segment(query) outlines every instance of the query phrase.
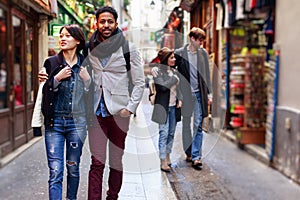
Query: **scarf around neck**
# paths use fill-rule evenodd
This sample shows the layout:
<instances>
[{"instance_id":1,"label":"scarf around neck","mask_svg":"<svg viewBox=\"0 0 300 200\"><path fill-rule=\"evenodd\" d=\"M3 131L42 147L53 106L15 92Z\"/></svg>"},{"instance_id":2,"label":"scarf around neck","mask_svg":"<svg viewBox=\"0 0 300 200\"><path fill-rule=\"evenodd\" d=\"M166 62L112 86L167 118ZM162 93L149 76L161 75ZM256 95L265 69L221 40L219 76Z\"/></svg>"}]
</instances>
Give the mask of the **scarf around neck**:
<instances>
[{"instance_id":1,"label":"scarf around neck","mask_svg":"<svg viewBox=\"0 0 300 200\"><path fill-rule=\"evenodd\" d=\"M107 40L101 41L99 35L100 34L98 30L95 31L91 37L89 41L90 45L90 50L92 55L97 57L104 58L109 56L113 53L117 51L124 43L125 42L125 38L122 33L122 32L118 27Z\"/></svg>"}]
</instances>

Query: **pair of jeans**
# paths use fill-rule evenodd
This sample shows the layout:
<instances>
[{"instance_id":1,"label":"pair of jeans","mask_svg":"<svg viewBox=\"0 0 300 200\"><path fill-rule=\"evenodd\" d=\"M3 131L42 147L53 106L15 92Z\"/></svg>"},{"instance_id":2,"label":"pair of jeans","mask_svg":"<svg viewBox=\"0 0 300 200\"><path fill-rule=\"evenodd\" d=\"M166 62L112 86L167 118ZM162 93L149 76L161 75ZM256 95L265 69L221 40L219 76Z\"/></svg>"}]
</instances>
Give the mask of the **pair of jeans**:
<instances>
[{"instance_id":1,"label":"pair of jeans","mask_svg":"<svg viewBox=\"0 0 300 200\"><path fill-rule=\"evenodd\" d=\"M201 100L201 96L199 92L197 92L193 93L194 97L193 106L193 136L192 138L191 125L191 117L189 116L183 116L182 121L182 133L183 147L187 156L192 156L192 161L201 159L202 155L202 143L203 139L202 124L203 119L202 114Z\"/></svg>"},{"instance_id":2,"label":"pair of jeans","mask_svg":"<svg viewBox=\"0 0 300 200\"><path fill-rule=\"evenodd\" d=\"M88 188L88 200L102 200L102 188L103 174L105 166L106 161L107 149L107 142L108 144L109 168L110 168L109 172L107 198L105 199L118 199L118 195L120 191L122 185L123 173L123 168L122 159L124 152L125 145L125 141L129 127L129 122L130 118L128 117L113 116L105 117L98 116L98 117L94 119L93 125L89 127L88 131L89 135L89 142L91 154L91 159L92 159L89 173Z\"/></svg>"},{"instance_id":3,"label":"pair of jeans","mask_svg":"<svg viewBox=\"0 0 300 200\"><path fill-rule=\"evenodd\" d=\"M159 140L158 144L159 148L159 155L160 159L165 159L167 154L171 153L174 140L175 131L176 127L176 118L175 111L176 113L176 108L175 106L171 106L168 108L167 119L167 120L165 124L159 124Z\"/></svg>"},{"instance_id":4,"label":"pair of jeans","mask_svg":"<svg viewBox=\"0 0 300 200\"><path fill-rule=\"evenodd\" d=\"M72 199L77 199L77 194L80 177L79 167L80 163L80 159L82 154L82 149L87 134L85 117L62 117L54 117L54 124L53 128L45 128L45 141L46 149L49 171L49 179L48 183L49 187L49 200L57 200L62 199L62 187L64 168L64 147L66 143L66 157L67 179L67 199L74 200Z\"/></svg>"}]
</instances>

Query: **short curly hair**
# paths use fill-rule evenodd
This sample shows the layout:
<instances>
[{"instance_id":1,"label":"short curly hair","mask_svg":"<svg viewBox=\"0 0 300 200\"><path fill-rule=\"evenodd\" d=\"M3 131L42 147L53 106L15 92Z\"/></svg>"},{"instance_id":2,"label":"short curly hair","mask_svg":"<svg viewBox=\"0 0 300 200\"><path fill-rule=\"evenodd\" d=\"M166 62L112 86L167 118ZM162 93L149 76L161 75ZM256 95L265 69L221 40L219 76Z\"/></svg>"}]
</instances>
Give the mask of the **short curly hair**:
<instances>
[{"instance_id":1,"label":"short curly hair","mask_svg":"<svg viewBox=\"0 0 300 200\"><path fill-rule=\"evenodd\" d=\"M111 13L114 17L115 21L117 21L118 15L117 11L112 7L108 6L104 6L100 8L96 11L95 15L97 20L98 20L99 15L105 12L107 12Z\"/></svg>"},{"instance_id":2,"label":"short curly hair","mask_svg":"<svg viewBox=\"0 0 300 200\"><path fill-rule=\"evenodd\" d=\"M196 39L199 39L204 40L206 37L205 31L200 28L196 27L194 27L190 30L189 35L190 38L193 37Z\"/></svg>"}]
</instances>

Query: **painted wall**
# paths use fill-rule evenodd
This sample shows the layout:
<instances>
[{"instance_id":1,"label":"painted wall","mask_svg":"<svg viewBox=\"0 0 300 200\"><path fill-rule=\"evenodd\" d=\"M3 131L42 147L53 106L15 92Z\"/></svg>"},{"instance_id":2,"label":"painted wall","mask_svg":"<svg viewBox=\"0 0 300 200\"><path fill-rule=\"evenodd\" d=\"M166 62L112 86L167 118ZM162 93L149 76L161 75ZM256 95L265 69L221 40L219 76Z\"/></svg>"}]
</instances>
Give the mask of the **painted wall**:
<instances>
[{"instance_id":1,"label":"painted wall","mask_svg":"<svg viewBox=\"0 0 300 200\"><path fill-rule=\"evenodd\" d=\"M297 19L300 7L300 0L289 0L289 2L276 0L275 39L276 44L274 47L280 49L280 67L279 76L278 99L278 106L276 110L277 114L276 121L275 146L275 154L273 160L273 165L284 174L300 184L300 167L299 163L300 157L300 144L299 140L300 136L300 105L299 101L300 95L300 69L299 64L300 56L299 52L300 42L299 38L300 32L300 21Z\"/></svg>"},{"instance_id":2,"label":"painted wall","mask_svg":"<svg viewBox=\"0 0 300 200\"><path fill-rule=\"evenodd\" d=\"M300 87L299 89L300 81L300 50L299 52L300 44L300 21L296 19L299 17L300 1L298 0L289 0L289 4L284 1L276 1L276 14L275 37L275 41L278 46L280 50L280 64L279 83L278 104L281 106L290 107L295 109L300 110L300 105L299 101L300 97Z\"/></svg>"}]
</instances>

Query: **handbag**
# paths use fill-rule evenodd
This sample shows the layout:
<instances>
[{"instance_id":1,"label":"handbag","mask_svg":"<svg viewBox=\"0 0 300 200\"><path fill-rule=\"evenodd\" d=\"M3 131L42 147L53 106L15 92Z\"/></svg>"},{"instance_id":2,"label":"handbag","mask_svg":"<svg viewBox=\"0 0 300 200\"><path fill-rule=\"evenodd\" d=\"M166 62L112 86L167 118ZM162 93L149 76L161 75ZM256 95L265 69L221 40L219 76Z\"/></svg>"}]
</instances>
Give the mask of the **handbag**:
<instances>
[{"instance_id":1,"label":"handbag","mask_svg":"<svg viewBox=\"0 0 300 200\"><path fill-rule=\"evenodd\" d=\"M149 84L149 100L152 106L153 105L154 105L156 95L156 91L155 84L153 81L150 81Z\"/></svg>"}]
</instances>

